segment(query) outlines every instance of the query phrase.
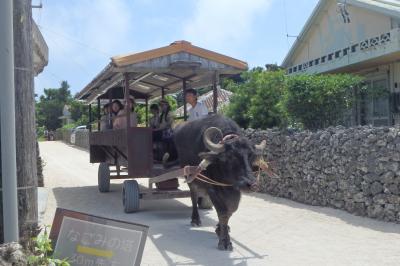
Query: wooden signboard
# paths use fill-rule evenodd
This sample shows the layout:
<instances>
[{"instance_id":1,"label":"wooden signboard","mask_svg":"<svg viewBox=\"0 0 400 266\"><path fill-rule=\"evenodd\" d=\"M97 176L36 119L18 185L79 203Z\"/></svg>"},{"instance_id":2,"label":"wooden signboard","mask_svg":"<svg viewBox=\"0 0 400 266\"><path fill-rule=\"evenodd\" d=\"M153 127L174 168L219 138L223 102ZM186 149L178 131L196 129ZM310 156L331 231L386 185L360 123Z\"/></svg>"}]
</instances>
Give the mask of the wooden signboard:
<instances>
[{"instance_id":1,"label":"wooden signboard","mask_svg":"<svg viewBox=\"0 0 400 266\"><path fill-rule=\"evenodd\" d=\"M56 213L51 230L50 237L53 243L54 253L54 257L60 259L68 259L71 265L100 266L119 266L140 265L148 230L148 226L124 222L90 215L65 209L57 208Z\"/></svg>"}]
</instances>

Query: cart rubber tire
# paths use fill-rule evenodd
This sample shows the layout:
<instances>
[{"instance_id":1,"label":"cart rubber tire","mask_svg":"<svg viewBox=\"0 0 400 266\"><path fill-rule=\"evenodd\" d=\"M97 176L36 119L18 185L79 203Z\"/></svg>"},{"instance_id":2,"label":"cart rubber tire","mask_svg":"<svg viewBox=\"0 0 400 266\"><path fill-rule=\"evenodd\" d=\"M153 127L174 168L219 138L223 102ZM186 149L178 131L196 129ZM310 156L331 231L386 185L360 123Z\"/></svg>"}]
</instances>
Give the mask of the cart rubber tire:
<instances>
[{"instance_id":1,"label":"cart rubber tire","mask_svg":"<svg viewBox=\"0 0 400 266\"><path fill-rule=\"evenodd\" d=\"M140 193L139 186L136 180L125 180L123 184L123 190L122 194L124 210L125 213L130 213L138 211L140 207Z\"/></svg>"},{"instance_id":2,"label":"cart rubber tire","mask_svg":"<svg viewBox=\"0 0 400 266\"><path fill-rule=\"evenodd\" d=\"M110 190L110 171L108 163L103 163L100 163L98 170L98 188L101 193L109 192Z\"/></svg>"},{"instance_id":3,"label":"cart rubber tire","mask_svg":"<svg viewBox=\"0 0 400 266\"><path fill-rule=\"evenodd\" d=\"M210 196L202 196L204 197L199 197L198 200L198 205L199 209L212 209L213 205L213 204L210 198L208 197Z\"/></svg>"}]
</instances>

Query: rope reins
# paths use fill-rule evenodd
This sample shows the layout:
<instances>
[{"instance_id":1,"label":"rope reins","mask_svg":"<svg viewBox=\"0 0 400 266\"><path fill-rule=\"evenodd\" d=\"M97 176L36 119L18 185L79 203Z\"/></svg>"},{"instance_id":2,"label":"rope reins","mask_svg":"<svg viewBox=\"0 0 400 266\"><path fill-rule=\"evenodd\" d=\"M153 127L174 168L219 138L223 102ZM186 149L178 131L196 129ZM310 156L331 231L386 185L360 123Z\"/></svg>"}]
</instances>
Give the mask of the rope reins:
<instances>
[{"instance_id":1,"label":"rope reins","mask_svg":"<svg viewBox=\"0 0 400 266\"><path fill-rule=\"evenodd\" d=\"M184 176L188 177L193 175L194 176L192 178L188 179L187 178L187 183L191 183L192 182L196 179L202 182L207 183L213 185L227 187L233 186L232 184L228 184L219 182L212 179L200 173L192 174L194 173L190 170L193 168L197 169L197 167L189 166L185 166L184 169Z\"/></svg>"},{"instance_id":2,"label":"rope reins","mask_svg":"<svg viewBox=\"0 0 400 266\"><path fill-rule=\"evenodd\" d=\"M200 181L213 185L220 186L229 187L227 186L232 186L234 185L230 184L221 183L217 181L211 179L204 175L200 173L200 174L197 175L196 178L197 179Z\"/></svg>"}]
</instances>

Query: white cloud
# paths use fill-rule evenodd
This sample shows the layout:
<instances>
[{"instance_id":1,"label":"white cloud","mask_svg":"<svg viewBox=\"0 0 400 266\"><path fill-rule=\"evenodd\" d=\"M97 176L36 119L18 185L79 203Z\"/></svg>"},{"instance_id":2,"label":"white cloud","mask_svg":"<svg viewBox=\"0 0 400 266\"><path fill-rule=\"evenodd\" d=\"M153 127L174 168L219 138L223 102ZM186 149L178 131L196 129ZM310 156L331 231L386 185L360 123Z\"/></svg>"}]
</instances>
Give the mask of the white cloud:
<instances>
[{"instance_id":1,"label":"white cloud","mask_svg":"<svg viewBox=\"0 0 400 266\"><path fill-rule=\"evenodd\" d=\"M106 56L115 55L116 51L121 52L121 47L126 47L128 40L132 38L128 35L134 24L133 21L132 11L129 5L123 0L100 0L94 1L85 0L81 1L74 1L67 5L63 2L58 3L54 2L44 6L41 16L38 22L42 27L42 31L48 41L51 54L55 57L72 56L83 63L93 55L102 56Z\"/></svg>"},{"instance_id":2,"label":"white cloud","mask_svg":"<svg viewBox=\"0 0 400 266\"><path fill-rule=\"evenodd\" d=\"M214 49L223 49L228 46L246 42L246 40L253 32L253 24L256 17L259 14L265 13L265 11L273 0L199 0L196 4L194 16L186 24L184 28L184 38L200 46L211 47Z\"/></svg>"}]
</instances>

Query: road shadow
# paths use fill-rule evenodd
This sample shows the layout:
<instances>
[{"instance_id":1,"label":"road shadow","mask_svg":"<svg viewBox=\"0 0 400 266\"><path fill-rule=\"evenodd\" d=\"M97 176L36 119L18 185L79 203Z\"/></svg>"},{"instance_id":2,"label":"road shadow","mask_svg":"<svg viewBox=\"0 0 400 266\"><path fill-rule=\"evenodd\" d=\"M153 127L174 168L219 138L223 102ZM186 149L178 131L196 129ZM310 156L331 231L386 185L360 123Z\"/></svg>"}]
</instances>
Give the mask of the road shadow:
<instances>
[{"instance_id":1,"label":"road shadow","mask_svg":"<svg viewBox=\"0 0 400 266\"><path fill-rule=\"evenodd\" d=\"M376 231L387 233L393 233L400 234L400 224L390 222L386 222L377 220L371 218L359 216L349 213L344 210L336 209L328 207L316 206L307 205L302 203L296 202L285 198L275 197L268 194L258 193L251 193L246 196L255 197L264 200L269 203L284 205L293 208L297 209L301 209L336 218L341 220L353 226L367 228Z\"/></svg>"},{"instance_id":2,"label":"road shadow","mask_svg":"<svg viewBox=\"0 0 400 266\"><path fill-rule=\"evenodd\" d=\"M108 218L148 225L150 227L148 238L152 242L169 265L252 265L252 261L264 259L267 255L263 254L259 254L236 239L232 239L234 252L220 251L216 248L218 240L214 232L217 222L214 218L210 217L213 210L201 210L202 223L202 227L194 228L190 226L191 206L185 204L177 200L145 200L141 201L141 209L138 213L128 214L124 213L122 205L122 189L121 184L111 184L111 192L107 193L99 193L97 186L75 187L60 187L52 188L58 207L87 213ZM144 257L146 259L146 249ZM151 257L150 253L147 257Z\"/></svg>"}]
</instances>

